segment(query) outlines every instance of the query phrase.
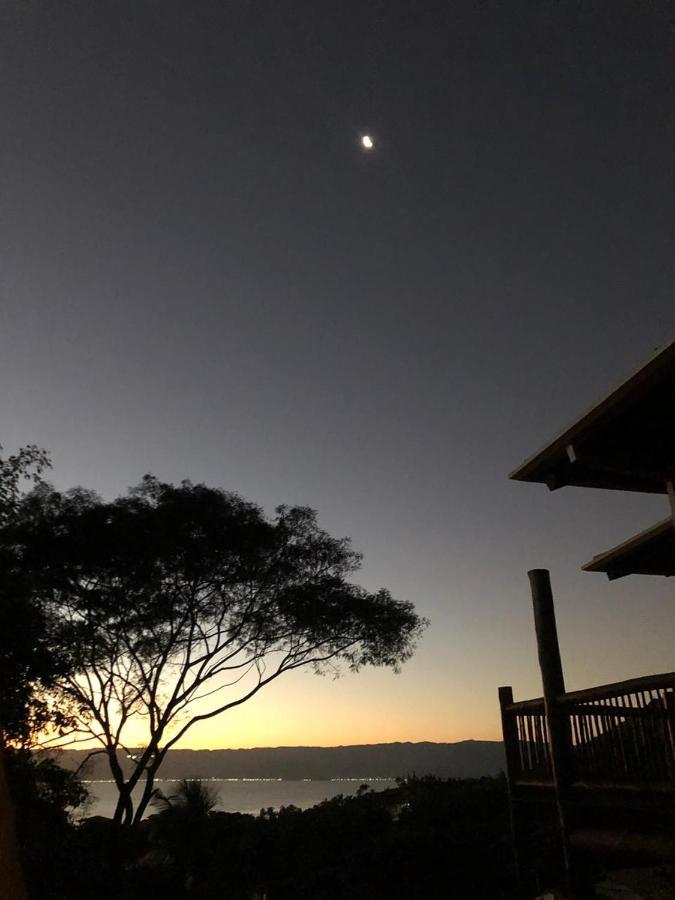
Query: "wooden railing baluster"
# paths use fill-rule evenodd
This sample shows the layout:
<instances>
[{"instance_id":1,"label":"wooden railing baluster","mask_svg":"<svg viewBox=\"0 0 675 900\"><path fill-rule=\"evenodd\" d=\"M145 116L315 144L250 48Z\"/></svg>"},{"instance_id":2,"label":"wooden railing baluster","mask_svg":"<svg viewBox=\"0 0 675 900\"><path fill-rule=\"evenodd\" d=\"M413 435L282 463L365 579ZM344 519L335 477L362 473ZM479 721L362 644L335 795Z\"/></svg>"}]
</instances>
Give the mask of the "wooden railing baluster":
<instances>
[{"instance_id":1,"label":"wooden railing baluster","mask_svg":"<svg viewBox=\"0 0 675 900\"><path fill-rule=\"evenodd\" d=\"M675 786L675 674L663 675L661 686L649 675L645 689L640 689L638 678L626 683L629 689L621 693L618 685L609 685L606 694L602 686L582 692L567 693L560 697L560 708L567 719L570 739L569 777L575 781L613 784ZM552 765L549 728L541 699L509 703L519 779L552 782Z\"/></svg>"}]
</instances>

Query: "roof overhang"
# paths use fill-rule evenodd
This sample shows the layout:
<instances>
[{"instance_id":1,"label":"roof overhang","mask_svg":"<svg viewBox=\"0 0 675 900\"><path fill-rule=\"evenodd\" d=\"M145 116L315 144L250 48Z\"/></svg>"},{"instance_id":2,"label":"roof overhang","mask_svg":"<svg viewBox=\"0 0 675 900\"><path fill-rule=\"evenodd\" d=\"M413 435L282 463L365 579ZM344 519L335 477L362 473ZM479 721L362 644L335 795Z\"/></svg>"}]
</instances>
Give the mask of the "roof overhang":
<instances>
[{"instance_id":1,"label":"roof overhang","mask_svg":"<svg viewBox=\"0 0 675 900\"><path fill-rule=\"evenodd\" d=\"M582 567L583 571L602 572L611 580L631 574L675 576L675 523L671 517L638 534L619 545L594 557L591 561Z\"/></svg>"},{"instance_id":2,"label":"roof overhang","mask_svg":"<svg viewBox=\"0 0 675 900\"><path fill-rule=\"evenodd\" d=\"M510 474L512 479L546 484L552 490L568 485L657 493L667 493L667 481L675 479L675 340L658 352L632 376L568 427L557 437Z\"/></svg>"}]
</instances>

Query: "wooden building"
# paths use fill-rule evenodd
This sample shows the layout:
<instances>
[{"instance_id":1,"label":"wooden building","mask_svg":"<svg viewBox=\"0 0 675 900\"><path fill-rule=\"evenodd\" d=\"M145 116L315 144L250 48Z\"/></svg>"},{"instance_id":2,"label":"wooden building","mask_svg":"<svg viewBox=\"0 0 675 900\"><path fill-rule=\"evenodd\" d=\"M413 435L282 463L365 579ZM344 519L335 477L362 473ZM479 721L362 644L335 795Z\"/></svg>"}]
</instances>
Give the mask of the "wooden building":
<instances>
[{"instance_id":1,"label":"wooden building","mask_svg":"<svg viewBox=\"0 0 675 900\"><path fill-rule=\"evenodd\" d=\"M545 818L547 808L556 828L555 852L560 856L562 877L569 900L593 897L592 875L593 860L617 858L624 863L675 860L675 671L567 693L558 643L550 578L547 570L533 570L530 577L543 697L515 702L510 687L499 688L517 867L520 873L523 897L532 897L531 859L537 852L537 818ZM611 580L631 574L671 576L675 574L675 340L657 353L643 367L511 474L512 479L541 483L554 490L570 485L594 488L662 494L670 500L670 515L649 529L596 556L583 567L584 571L605 573Z\"/></svg>"}]
</instances>

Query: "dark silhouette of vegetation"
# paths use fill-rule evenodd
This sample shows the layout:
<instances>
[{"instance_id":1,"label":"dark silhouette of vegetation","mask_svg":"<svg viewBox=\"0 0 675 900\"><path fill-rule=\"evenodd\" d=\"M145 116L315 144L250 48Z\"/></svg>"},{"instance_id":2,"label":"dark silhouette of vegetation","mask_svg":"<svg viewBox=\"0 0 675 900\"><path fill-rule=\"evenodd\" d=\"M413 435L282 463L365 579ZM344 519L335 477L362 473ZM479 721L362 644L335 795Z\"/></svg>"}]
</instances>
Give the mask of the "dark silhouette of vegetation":
<instances>
[{"instance_id":1,"label":"dark silhouette of vegetation","mask_svg":"<svg viewBox=\"0 0 675 900\"><path fill-rule=\"evenodd\" d=\"M210 785L194 781L182 782L149 818L129 828L98 817L75 823L67 816L51 811L50 825L41 830L34 819L26 847L32 900L79 900L82 896L103 900L147 900L148 896L171 900L299 900L412 900L441 897L483 900L515 900L518 895L512 857L506 783L504 777L458 780L427 777L401 779L398 787L380 792L361 787L354 796L339 796L306 810L289 807L262 810L258 816L222 812L214 807ZM559 852L555 852L555 823L550 816L542 814L533 846L539 851L535 869L528 876L529 897L542 892L560 877ZM595 881L607 870L597 866L591 875Z\"/></svg>"},{"instance_id":2,"label":"dark silhouette of vegetation","mask_svg":"<svg viewBox=\"0 0 675 900\"><path fill-rule=\"evenodd\" d=\"M371 593L349 583L361 560L345 540L336 540L319 529L311 509L281 507L272 521L235 495L185 483L176 488L149 477L126 497L107 503L81 488L61 495L42 482L39 474L48 461L41 451L31 448L4 462L6 501L0 527L0 616L6 629L0 651L0 715L13 744L5 752L7 772L18 813L16 822L29 896L35 900L74 900L83 896L135 900L159 895L165 900L200 900L226 896L232 900L328 900L442 896L511 897L512 883L504 780L447 781L411 778L380 794L362 784L354 797L338 797L305 811L293 807L263 810L258 817L218 812L211 787L185 780L166 796L155 790L154 777L168 748L194 723L244 702L283 672L306 665L318 671L337 671L337 666L398 665L409 656L423 624L409 604L394 600L386 591ZM51 746L82 738L96 740L107 757L121 797L114 820L75 818L72 813L86 801L86 791L76 775L29 751L37 733L47 728ZM117 759L125 751L124 726L138 718L148 723L148 746L136 752L131 776L122 775ZM140 781L146 784L141 802L134 812L129 793ZM38 478L37 488L22 496L19 489L26 475ZM153 798L154 813L141 822L142 813Z\"/></svg>"},{"instance_id":3,"label":"dark silhouette of vegetation","mask_svg":"<svg viewBox=\"0 0 675 900\"><path fill-rule=\"evenodd\" d=\"M71 851L76 833L73 821L73 812L87 802L88 792L75 774L59 766L49 758L37 757L25 748L7 747L4 756L7 779L11 788L21 860L28 897L53 896L54 885L70 883L73 862Z\"/></svg>"},{"instance_id":4,"label":"dark silhouette of vegetation","mask_svg":"<svg viewBox=\"0 0 675 900\"><path fill-rule=\"evenodd\" d=\"M106 757L119 793L115 822L139 823L154 793L155 777L168 750L195 724L247 701L283 673L302 667L335 672L344 664L354 671L367 664L397 667L409 657L424 623L409 603L395 600L386 590L369 592L348 580L361 563L347 539L335 539L318 527L315 512L303 507L279 507L273 520L237 495L186 482L174 487L149 476L126 496L108 503L82 488L61 494L42 484L15 504L15 513L0 530L0 559L13 584L23 584L30 603L49 624L49 644L66 663L43 694L43 703L65 715L49 745L89 741ZM141 750L131 752L127 739L128 727L142 722L148 735ZM131 774L124 776L117 752L125 751L133 762ZM142 785L142 795L134 808L132 790Z\"/></svg>"},{"instance_id":5,"label":"dark silhouette of vegetation","mask_svg":"<svg viewBox=\"0 0 675 900\"><path fill-rule=\"evenodd\" d=\"M31 572L20 572L8 563L8 555L0 546L0 733L3 739L27 746L38 732L49 725L59 728L68 722L63 710L48 702L47 698L57 676L65 674L70 664L53 639L53 623L45 606L35 597ZM27 481L42 485L42 472L51 465L46 451L30 445L7 457L0 456L0 530L6 534L17 521L22 509L22 487Z\"/></svg>"},{"instance_id":6,"label":"dark silhouette of vegetation","mask_svg":"<svg viewBox=\"0 0 675 900\"><path fill-rule=\"evenodd\" d=\"M28 872L30 893L39 892L41 874L44 865L53 877L58 874L60 838L68 833L68 809L78 806L86 799L86 792L76 777L49 760L36 760L28 750L40 731L46 727L61 729L70 724L65 708L55 707L47 698L58 677L69 671L68 659L52 641L53 632L48 612L34 597L30 572L19 573L7 565L7 556L0 551L0 891L12 897L25 897L26 890L24 873ZM30 445L7 457L0 456L0 529L8 532L19 519L22 501L22 489L25 483L42 484L42 472L51 465L47 453L34 445Z\"/></svg>"},{"instance_id":7,"label":"dark silhouette of vegetation","mask_svg":"<svg viewBox=\"0 0 675 900\"><path fill-rule=\"evenodd\" d=\"M42 474L46 469L51 468L51 463L48 453L35 445L27 445L8 457L0 457L0 525L4 525L16 515L20 507L22 496L22 486L25 481L31 481L35 484L42 483Z\"/></svg>"},{"instance_id":8,"label":"dark silhouette of vegetation","mask_svg":"<svg viewBox=\"0 0 675 900\"><path fill-rule=\"evenodd\" d=\"M160 790L156 790L153 798L152 805L159 810L170 814L174 817L181 816L188 820L200 820L212 812L217 804L217 792L210 786L199 780L182 779L174 790L167 795Z\"/></svg>"},{"instance_id":9,"label":"dark silhouette of vegetation","mask_svg":"<svg viewBox=\"0 0 675 900\"><path fill-rule=\"evenodd\" d=\"M506 787L503 778L446 781L429 777L408 779L394 789L378 792L361 789L356 796L340 796L303 811L293 807L262 811L258 817L214 811L203 786L195 782L183 784L169 806L130 829L97 818L71 827L69 839L60 843L68 864L58 864L64 881L40 884L33 900L69 900L88 895L103 900L139 900L150 896L181 900L207 900L224 897L235 900L357 900L407 900L430 897L474 897L478 900L506 900L515 897L511 862Z\"/></svg>"}]
</instances>

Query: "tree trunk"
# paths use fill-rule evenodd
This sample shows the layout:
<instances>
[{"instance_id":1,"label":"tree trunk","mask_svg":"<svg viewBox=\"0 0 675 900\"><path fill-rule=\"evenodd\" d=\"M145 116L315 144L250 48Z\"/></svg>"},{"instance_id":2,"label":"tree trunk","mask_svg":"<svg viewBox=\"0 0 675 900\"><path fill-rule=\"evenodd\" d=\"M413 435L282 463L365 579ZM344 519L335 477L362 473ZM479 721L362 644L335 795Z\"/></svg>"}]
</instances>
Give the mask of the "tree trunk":
<instances>
[{"instance_id":1,"label":"tree trunk","mask_svg":"<svg viewBox=\"0 0 675 900\"><path fill-rule=\"evenodd\" d=\"M146 779L143 793L137 806L133 820L133 823L136 824L140 822L152 797L154 790L154 777L158 766L153 766L151 769L147 770Z\"/></svg>"},{"instance_id":2,"label":"tree trunk","mask_svg":"<svg viewBox=\"0 0 675 900\"><path fill-rule=\"evenodd\" d=\"M133 809L131 797L131 791L127 783L122 785L117 785L118 789L118 799L113 819L116 824L130 824L133 813Z\"/></svg>"},{"instance_id":3,"label":"tree trunk","mask_svg":"<svg viewBox=\"0 0 675 900\"><path fill-rule=\"evenodd\" d=\"M162 763L168 750L165 748L161 750L157 749L154 752L154 758L152 762L146 770L146 780L143 794L138 805L134 819L134 824L140 822L152 797L154 789L154 781L156 774Z\"/></svg>"},{"instance_id":4,"label":"tree trunk","mask_svg":"<svg viewBox=\"0 0 675 900\"><path fill-rule=\"evenodd\" d=\"M108 748L109 765L119 793L118 800L113 819L115 823L127 826L134 824L140 820L152 796L154 777L165 754L164 752L160 753L148 767L148 761L152 756L151 748L147 748L140 761L136 761L136 765L128 780L125 780L123 771L117 759L115 748ZM135 815L134 811L132 793L139 782L144 771L146 775L145 787Z\"/></svg>"},{"instance_id":5,"label":"tree trunk","mask_svg":"<svg viewBox=\"0 0 675 900\"><path fill-rule=\"evenodd\" d=\"M118 798L113 818L114 824L121 824L129 817L129 808L131 805L131 788L125 781L122 769L117 759L115 748L108 747L107 752L109 767L113 776L118 792Z\"/></svg>"}]
</instances>

